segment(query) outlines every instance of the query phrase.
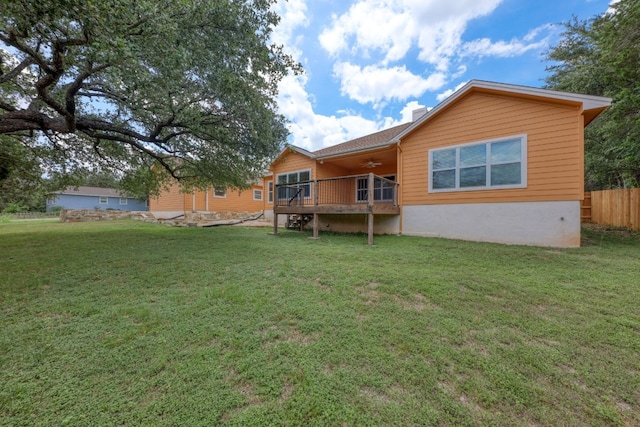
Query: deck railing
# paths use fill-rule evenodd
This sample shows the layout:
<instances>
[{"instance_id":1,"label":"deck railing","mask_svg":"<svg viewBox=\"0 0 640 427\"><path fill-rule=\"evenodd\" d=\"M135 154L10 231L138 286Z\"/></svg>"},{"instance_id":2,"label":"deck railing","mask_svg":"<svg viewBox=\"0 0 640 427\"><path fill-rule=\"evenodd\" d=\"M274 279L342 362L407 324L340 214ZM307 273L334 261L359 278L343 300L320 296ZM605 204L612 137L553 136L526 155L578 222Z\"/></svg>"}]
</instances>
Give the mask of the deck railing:
<instances>
[{"instance_id":1,"label":"deck railing","mask_svg":"<svg viewBox=\"0 0 640 427\"><path fill-rule=\"evenodd\" d=\"M366 174L327 178L300 182L292 184L276 184L275 189L275 206L302 206L306 207L328 205L343 206L347 205L368 204L372 206L376 204L389 204L397 207L398 184L394 181L372 174Z\"/></svg>"}]
</instances>

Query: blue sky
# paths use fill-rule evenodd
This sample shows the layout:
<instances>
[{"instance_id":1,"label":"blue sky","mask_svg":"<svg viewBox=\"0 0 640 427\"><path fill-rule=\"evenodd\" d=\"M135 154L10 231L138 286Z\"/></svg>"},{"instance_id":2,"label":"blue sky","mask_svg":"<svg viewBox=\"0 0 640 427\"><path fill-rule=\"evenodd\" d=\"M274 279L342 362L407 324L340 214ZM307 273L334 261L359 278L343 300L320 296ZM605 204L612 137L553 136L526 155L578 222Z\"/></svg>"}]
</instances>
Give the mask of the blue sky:
<instances>
[{"instance_id":1,"label":"blue sky","mask_svg":"<svg viewBox=\"0 0 640 427\"><path fill-rule=\"evenodd\" d=\"M305 74L301 76L289 76L281 82L278 102L280 111L289 121L290 143L309 150L317 150L405 122L410 121L412 110L422 107L433 107L471 79L477 79L539 87L543 85L548 64L544 59L549 47L556 45L563 30L561 23L571 20L573 16L584 19L606 12L612 0L280 0L275 7L282 19L272 38L275 43L280 44L304 66Z\"/></svg>"}]
</instances>

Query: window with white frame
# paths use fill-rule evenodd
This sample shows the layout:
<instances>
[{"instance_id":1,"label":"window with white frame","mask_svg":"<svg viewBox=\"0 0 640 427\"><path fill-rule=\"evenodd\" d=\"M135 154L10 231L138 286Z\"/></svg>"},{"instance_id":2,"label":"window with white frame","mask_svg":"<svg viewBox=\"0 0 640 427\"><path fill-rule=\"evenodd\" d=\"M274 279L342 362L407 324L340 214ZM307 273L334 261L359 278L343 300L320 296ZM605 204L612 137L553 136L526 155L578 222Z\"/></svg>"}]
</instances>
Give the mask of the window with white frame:
<instances>
[{"instance_id":1,"label":"window with white frame","mask_svg":"<svg viewBox=\"0 0 640 427\"><path fill-rule=\"evenodd\" d=\"M213 196L217 198L226 198L226 189L225 187L215 186L213 190Z\"/></svg>"},{"instance_id":2,"label":"window with white frame","mask_svg":"<svg viewBox=\"0 0 640 427\"><path fill-rule=\"evenodd\" d=\"M430 172L429 187L429 192L443 192L526 187L527 151L527 140L526 135L521 135L488 141L484 141L437 149L429 150L429 168Z\"/></svg>"},{"instance_id":3,"label":"window with white frame","mask_svg":"<svg viewBox=\"0 0 640 427\"><path fill-rule=\"evenodd\" d=\"M102 196L100 196L99 199L99 204L108 204L108 197Z\"/></svg>"},{"instance_id":4,"label":"window with white frame","mask_svg":"<svg viewBox=\"0 0 640 427\"><path fill-rule=\"evenodd\" d=\"M126 199L128 198L120 198L119 203L121 205L127 205L128 200Z\"/></svg>"},{"instance_id":5,"label":"window with white frame","mask_svg":"<svg viewBox=\"0 0 640 427\"><path fill-rule=\"evenodd\" d=\"M256 189L254 189L253 192L253 200L257 201L261 201L262 199L262 190Z\"/></svg>"},{"instance_id":6,"label":"window with white frame","mask_svg":"<svg viewBox=\"0 0 640 427\"><path fill-rule=\"evenodd\" d=\"M273 203L273 181L268 181L267 185L268 189L268 203Z\"/></svg>"},{"instance_id":7,"label":"window with white frame","mask_svg":"<svg viewBox=\"0 0 640 427\"><path fill-rule=\"evenodd\" d=\"M280 200L289 199L296 199L301 197L302 192L304 192L304 198L311 198L311 187L310 183L311 177L311 170L304 170L302 171L289 172L287 173L277 175L277 181L278 185L282 185L278 190L278 197Z\"/></svg>"},{"instance_id":8,"label":"window with white frame","mask_svg":"<svg viewBox=\"0 0 640 427\"><path fill-rule=\"evenodd\" d=\"M388 175L383 177L386 179L374 178L374 201L394 201L394 192L395 184L386 180L395 181L395 175ZM357 178L356 186L356 202L368 202L368 177L364 176Z\"/></svg>"}]
</instances>

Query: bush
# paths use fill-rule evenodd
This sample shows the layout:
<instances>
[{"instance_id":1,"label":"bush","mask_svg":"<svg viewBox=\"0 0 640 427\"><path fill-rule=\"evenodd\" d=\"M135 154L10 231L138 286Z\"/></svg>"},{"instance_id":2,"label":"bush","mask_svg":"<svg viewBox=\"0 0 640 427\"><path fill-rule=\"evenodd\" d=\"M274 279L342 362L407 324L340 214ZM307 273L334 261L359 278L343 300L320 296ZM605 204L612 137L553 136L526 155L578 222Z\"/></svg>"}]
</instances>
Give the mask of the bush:
<instances>
[{"instance_id":1,"label":"bush","mask_svg":"<svg viewBox=\"0 0 640 427\"><path fill-rule=\"evenodd\" d=\"M15 202L9 202L5 207L2 212L4 213L11 214L17 213L24 212L28 211L28 207L25 205Z\"/></svg>"},{"instance_id":2,"label":"bush","mask_svg":"<svg viewBox=\"0 0 640 427\"><path fill-rule=\"evenodd\" d=\"M49 211L50 213L55 214L59 214L64 208L61 206L52 206Z\"/></svg>"}]
</instances>

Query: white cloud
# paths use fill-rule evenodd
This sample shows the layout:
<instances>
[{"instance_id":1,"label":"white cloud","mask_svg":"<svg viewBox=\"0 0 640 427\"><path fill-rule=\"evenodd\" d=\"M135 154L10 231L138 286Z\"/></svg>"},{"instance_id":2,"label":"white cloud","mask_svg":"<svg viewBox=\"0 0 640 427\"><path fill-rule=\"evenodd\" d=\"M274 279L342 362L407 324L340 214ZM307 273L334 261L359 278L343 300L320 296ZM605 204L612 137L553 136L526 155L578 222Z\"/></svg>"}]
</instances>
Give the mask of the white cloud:
<instances>
[{"instance_id":1,"label":"white cloud","mask_svg":"<svg viewBox=\"0 0 640 427\"><path fill-rule=\"evenodd\" d=\"M359 103L372 103L375 107L384 101L395 100L404 100L411 97L418 97L428 90L436 90L446 84L446 76L442 73L435 73L426 78L411 73L405 66L386 68L375 66L367 66L363 67L349 63L336 63L334 67L334 73L341 81L341 92Z\"/></svg>"},{"instance_id":2,"label":"white cloud","mask_svg":"<svg viewBox=\"0 0 640 427\"><path fill-rule=\"evenodd\" d=\"M463 87L469 82L466 81L459 84L453 89L449 89L437 95L436 98L439 102L441 102Z\"/></svg>"},{"instance_id":3,"label":"white cloud","mask_svg":"<svg viewBox=\"0 0 640 427\"><path fill-rule=\"evenodd\" d=\"M299 61L302 55L300 47L303 41L302 36L294 37L295 31L300 27L309 27L309 22L307 15L307 8L304 0L280 0L272 6L272 10L278 14L281 18L280 22L271 35L271 41L276 44L286 46L287 50L295 59Z\"/></svg>"},{"instance_id":4,"label":"white cloud","mask_svg":"<svg viewBox=\"0 0 640 427\"><path fill-rule=\"evenodd\" d=\"M321 45L332 57L343 53L354 55L368 56L370 51L377 51L384 54L383 64L403 59L413 44L417 44L420 50L419 60L434 65L440 72L448 69L449 59L454 55L469 21L492 12L503 0L452 0L448 1L436 0L360 0L349 8L345 14L333 17L331 26L323 31L319 38Z\"/></svg>"},{"instance_id":5,"label":"white cloud","mask_svg":"<svg viewBox=\"0 0 640 427\"><path fill-rule=\"evenodd\" d=\"M280 84L280 94L278 98L279 110L290 122L289 129L291 134L289 143L313 151L371 133L381 129L382 124L366 119L347 111L343 112L339 117L315 114L310 97L306 91L307 76L287 76Z\"/></svg>"},{"instance_id":6,"label":"white cloud","mask_svg":"<svg viewBox=\"0 0 640 427\"><path fill-rule=\"evenodd\" d=\"M464 57L468 56L483 57L487 56L498 57L512 57L521 55L532 50L540 50L548 47L552 34L556 26L549 24L534 29L527 34L521 39L514 38L510 41L499 41L493 42L487 38L477 39L464 44L460 50L460 56ZM544 37L536 41L542 34Z\"/></svg>"}]
</instances>

